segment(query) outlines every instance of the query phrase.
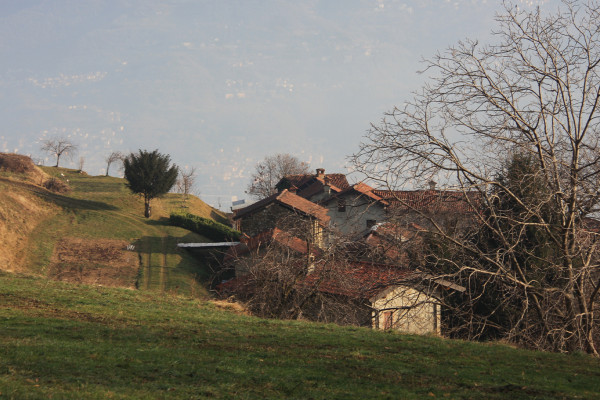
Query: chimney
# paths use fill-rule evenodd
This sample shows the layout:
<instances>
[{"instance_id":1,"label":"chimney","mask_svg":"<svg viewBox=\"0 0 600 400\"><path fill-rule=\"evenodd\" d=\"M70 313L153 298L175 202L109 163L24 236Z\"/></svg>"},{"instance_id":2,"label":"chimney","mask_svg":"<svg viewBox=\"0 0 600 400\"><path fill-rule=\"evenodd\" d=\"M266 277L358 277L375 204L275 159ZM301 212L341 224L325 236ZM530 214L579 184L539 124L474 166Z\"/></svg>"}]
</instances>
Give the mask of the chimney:
<instances>
[{"instance_id":1,"label":"chimney","mask_svg":"<svg viewBox=\"0 0 600 400\"><path fill-rule=\"evenodd\" d=\"M318 168L317 167L316 172L317 177L323 177L325 173L325 169L323 168Z\"/></svg>"},{"instance_id":2,"label":"chimney","mask_svg":"<svg viewBox=\"0 0 600 400\"><path fill-rule=\"evenodd\" d=\"M434 190L436 189L436 185L437 183L435 181L431 180L428 182L429 188L429 189L433 191Z\"/></svg>"}]
</instances>

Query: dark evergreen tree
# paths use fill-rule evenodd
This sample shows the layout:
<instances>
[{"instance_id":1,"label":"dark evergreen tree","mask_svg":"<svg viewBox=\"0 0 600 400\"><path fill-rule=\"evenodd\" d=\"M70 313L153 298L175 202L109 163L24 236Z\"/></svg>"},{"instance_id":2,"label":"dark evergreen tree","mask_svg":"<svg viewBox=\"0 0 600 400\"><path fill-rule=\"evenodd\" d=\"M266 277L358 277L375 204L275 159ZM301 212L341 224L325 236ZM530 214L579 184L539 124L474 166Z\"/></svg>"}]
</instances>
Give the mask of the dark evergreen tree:
<instances>
[{"instance_id":1,"label":"dark evergreen tree","mask_svg":"<svg viewBox=\"0 0 600 400\"><path fill-rule=\"evenodd\" d=\"M487 198L489 202L483 210L484 221L477 230L466 236L471 248L478 251L465 251L459 246L445 249L438 243L436 249L437 258L454 260L484 272L480 274L464 273L462 284L469 287L469 301L456 296L453 306L458 309L467 307L466 313L471 319L467 325L460 320L449 323L462 327L457 336L476 337L486 339L514 338L518 341L547 334L541 331L544 323L538 309L530 305L538 299L553 298L546 293L548 288L561 287L560 267L561 262L557 240L559 227L556 220L560 214L554 208L556 203L553 192L548 186L543 170L530 154L516 152L508 158L496 179L497 183ZM495 273L497 267L488 260L496 260L504 266L511 276L516 276L528 284L524 285L505 279L500 279Z\"/></svg>"},{"instance_id":2,"label":"dark evergreen tree","mask_svg":"<svg viewBox=\"0 0 600 400\"><path fill-rule=\"evenodd\" d=\"M149 218L151 214L151 210L150 203L153 198L158 197L166 193L172 188L176 181L178 174L178 167L175 165L170 165L170 156L161 154L156 150L149 152L145 150L139 150L138 153L132 153L124 159L123 164L125 177L128 182L128 186L133 193L139 194L144 197L145 211L144 216Z\"/></svg>"}]
</instances>

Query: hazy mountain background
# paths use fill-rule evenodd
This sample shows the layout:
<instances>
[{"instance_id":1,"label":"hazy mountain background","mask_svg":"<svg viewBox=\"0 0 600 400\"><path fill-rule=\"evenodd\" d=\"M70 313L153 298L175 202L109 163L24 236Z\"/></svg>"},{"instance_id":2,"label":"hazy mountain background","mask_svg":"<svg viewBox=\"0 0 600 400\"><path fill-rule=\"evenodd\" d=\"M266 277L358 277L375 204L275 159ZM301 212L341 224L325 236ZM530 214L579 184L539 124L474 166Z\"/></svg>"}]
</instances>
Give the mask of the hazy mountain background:
<instances>
[{"instance_id":1,"label":"hazy mountain background","mask_svg":"<svg viewBox=\"0 0 600 400\"><path fill-rule=\"evenodd\" d=\"M158 0L76 0L0 0L0 151L25 153L50 165L53 161L40 151L40 140L57 136L69 137L81 147L76 159L63 165L75 167L79 156L85 157L84 170L91 174L104 174L104 157L114 150L158 149L182 167L198 168L197 190L204 201L227 210L232 199L242 198L253 165L267 155L285 151L328 171L346 172L346 156L357 150L360 139L372 122L376 122L395 105L401 105L423 82L424 77L418 74L419 60L468 36L488 40L495 13L501 9L501 1L453 0L394 1L386 0L285 1L281 0L216 1ZM554 1L519 2L521 7L552 6Z\"/></svg>"}]
</instances>

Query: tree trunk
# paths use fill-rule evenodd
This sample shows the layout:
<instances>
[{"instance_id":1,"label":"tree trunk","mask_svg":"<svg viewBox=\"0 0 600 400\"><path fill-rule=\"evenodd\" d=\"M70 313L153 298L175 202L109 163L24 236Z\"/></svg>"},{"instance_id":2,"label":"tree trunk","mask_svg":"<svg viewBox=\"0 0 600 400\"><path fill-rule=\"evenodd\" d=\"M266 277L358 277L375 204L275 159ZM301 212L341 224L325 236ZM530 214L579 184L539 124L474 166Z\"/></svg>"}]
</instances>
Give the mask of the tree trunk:
<instances>
[{"instance_id":1,"label":"tree trunk","mask_svg":"<svg viewBox=\"0 0 600 400\"><path fill-rule=\"evenodd\" d=\"M150 199L145 199L145 210L144 215L146 218L150 218L151 214L151 212Z\"/></svg>"}]
</instances>

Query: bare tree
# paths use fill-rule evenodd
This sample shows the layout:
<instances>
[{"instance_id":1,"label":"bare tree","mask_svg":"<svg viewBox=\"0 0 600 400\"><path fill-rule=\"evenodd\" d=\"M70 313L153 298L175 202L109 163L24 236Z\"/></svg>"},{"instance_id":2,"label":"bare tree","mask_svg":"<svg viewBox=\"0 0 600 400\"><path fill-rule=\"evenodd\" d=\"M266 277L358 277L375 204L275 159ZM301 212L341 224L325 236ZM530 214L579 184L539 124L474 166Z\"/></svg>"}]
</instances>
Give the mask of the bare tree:
<instances>
[{"instance_id":1,"label":"bare tree","mask_svg":"<svg viewBox=\"0 0 600 400\"><path fill-rule=\"evenodd\" d=\"M397 195L395 201L403 208L429 222L424 226L433 249L425 268L431 274L460 281L468 290L452 303L460 313L453 318L463 334L471 338L491 336L508 339L534 348L561 351L581 350L598 355L598 294L600 290L600 268L597 245L599 223L591 218L598 212L600 164L599 130L600 72L600 5L597 1L581 2L564 1L561 10L553 15L546 14L539 8L532 11L506 4L504 13L498 16L494 42L485 46L473 40L464 41L426 61L426 71L431 74L428 83L404 106L387 113L380 124L373 125L353 160L358 170L390 189L417 187L434 178L446 189L463 194L463 200L470 208L469 223L459 230L455 224L445 224Z\"/></svg>"},{"instance_id":2,"label":"bare tree","mask_svg":"<svg viewBox=\"0 0 600 400\"><path fill-rule=\"evenodd\" d=\"M78 170L81 174L83 171L83 170L85 162L85 159L82 155L79 159L78 166Z\"/></svg>"},{"instance_id":3,"label":"bare tree","mask_svg":"<svg viewBox=\"0 0 600 400\"><path fill-rule=\"evenodd\" d=\"M341 299L334 296L329 296L319 288L323 282L335 282L337 287L343 287L347 276L343 271L348 260L341 250L343 241L332 242L327 248L319 247L313 233L310 221L296 215L289 215L278 220L278 226L285 229L275 228L249 240L247 245L251 250L235 260L236 283L231 290L237 298L245 303L250 311L260 316L270 318L293 319L303 317L321 321L360 325L370 322L370 312L360 305L360 301L351 301L346 298Z\"/></svg>"},{"instance_id":4,"label":"bare tree","mask_svg":"<svg viewBox=\"0 0 600 400\"><path fill-rule=\"evenodd\" d=\"M192 168L184 170L180 169L179 173L179 177L176 182L176 186L177 192L182 194L182 201L183 207L186 207L186 203L190 194L191 194L195 183L196 177L196 168L192 166Z\"/></svg>"},{"instance_id":5,"label":"bare tree","mask_svg":"<svg viewBox=\"0 0 600 400\"><path fill-rule=\"evenodd\" d=\"M249 184L246 192L251 196L257 199L261 199L270 196L276 192L275 185L285 176L299 174L305 174L309 173L309 167L307 163L301 161L293 155L287 154L277 154L272 156L268 156L262 161L258 163L255 168L255 172L251 176L251 183Z\"/></svg>"},{"instance_id":6,"label":"bare tree","mask_svg":"<svg viewBox=\"0 0 600 400\"><path fill-rule=\"evenodd\" d=\"M105 160L107 164L106 171L106 175L104 176L109 176L109 169L112 164L118 162L122 163L125 157L125 156L122 152L118 151L112 151L105 159Z\"/></svg>"},{"instance_id":7,"label":"bare tree","mask_svg":"<svg viewBox=\"0 0 600 400\"><path fill-rule=\"evenodd\" d=\"M70 139L63 138L49 139L42 141L42 145L41 150L46 152L56 157L56 163L55 167L58 167L61 156L66 156L70 158L77 152L78 148Z\"/></svg>"}]
</instances>

